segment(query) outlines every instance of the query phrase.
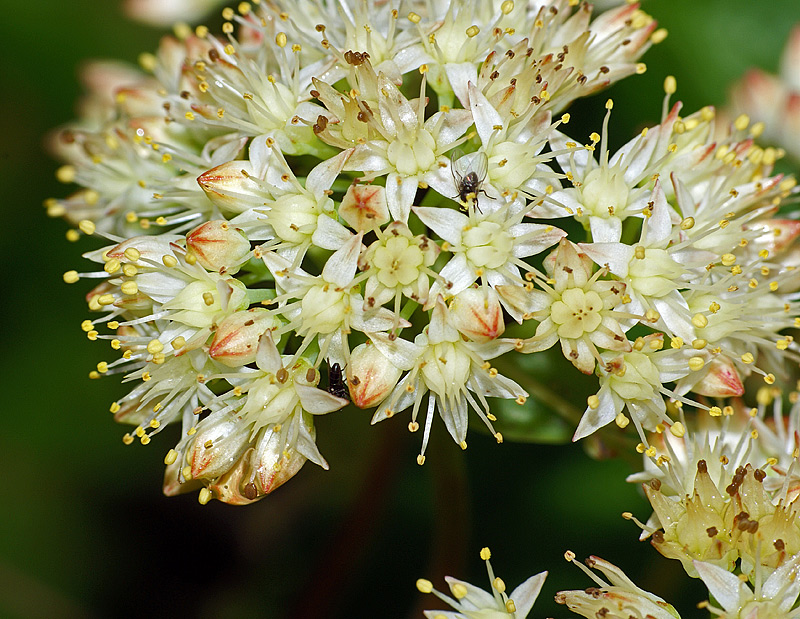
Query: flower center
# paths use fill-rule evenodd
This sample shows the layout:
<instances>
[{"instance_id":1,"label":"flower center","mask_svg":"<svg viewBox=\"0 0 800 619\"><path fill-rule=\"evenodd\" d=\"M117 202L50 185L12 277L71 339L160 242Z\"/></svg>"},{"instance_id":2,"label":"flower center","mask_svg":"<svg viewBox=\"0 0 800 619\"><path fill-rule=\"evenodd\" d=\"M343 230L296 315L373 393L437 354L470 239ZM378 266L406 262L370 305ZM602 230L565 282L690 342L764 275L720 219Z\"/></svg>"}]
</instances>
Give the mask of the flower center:
<instances>
[{"instance_id":1,"label":"flower center","mask_svg":"<svg viewBox=\"0 0 800 619\"><path fill-rule=\"evenodd\" d=\"M269 210L268 219L278 238L291 243L302 243L313 233L317 226L318 215L323 209L314 199L307 195L299 194L288 194L278 198L275 202L268 204ZM332 204L328 197L326 200Z\"/></svg>"},{"instance_id":2,"label":"flower center","mask_svg":"<svg viewBox=\"0 0 800 619\"><path fill-rule=\"evenodd\" d=\"M344 291L328 283L316 286L309 289L304 296L301 303L301 313L303 320L302 331L326 334L333 332L343 324L349 308Z\"/></svg>"},{"instance_id":3,"label":"flower center","mask_svg":"<svg viewBox=\"0 0 800 619\"><path fill-rule=\"evenodd\" d=\"M598 168L588 173L581 191L583 204L590 214L600 217L608 217L614 215L621 218L625 216L625 210L627 206L629 195L629 189L622 175L611 172L603 168Z\"/></svg>"},{"instance_id":4,"label":"flower center","mask_svg":"<svg viewBox=\"0 0 800 619\"><path fill-rule=\"evenodd\" d=\"M419 173L424 172L432 168L436 162L436 156L435 152L436 142L432 135L424 127L419 127L413 134L407 135L401 130L395 140L391 141L387 149L387 159L400 175L407 176L413 176Z\"/></svg>"},{"instance_id":5,"label":"flower center","mask_svg":"<svg viewBox=\"0 0 800 619\"><path fill-rule=\"evenodd\" d=\"M383 245L377 247L373 256L372 265L376 268L378 281L385 287L390 288L409 285L419 278L420 268L423 264L424 256L418 245L412 243L410 239L401 235L389 237Z\"/></svg>"},{"instance_id":6,"label":"flower center","mask_svg":"<svg viewBox=\"0 0 800 619\"><path fill-rule=\"evenodd\" d=\"M651 400L654 396L654 388L661 385L658 369L646 354L634 351L623 355L624 363L624 371L613 373L609 376L609 386L621 397L626 400Z\"/></svg>"},{"instance_id":7,"label":"flower center","mask_svg":"<svg viewBox=\"0 0 800 619\"><path fill-rule=\"evenodd\" d=\"M426 384L430 390L441 396L457 393L465 385L470 373L470 358L453 342L443 342L428 348L423 358L421 370Z\"/></svg>"},{"instance_id":8,"label":"flower center","mask_svg":"<svg viewBox=\"0 0 800 619\"><path fill-rule=\"evenodd\" d=\"M477 268L497 269L509 261L513 247L513 239L503 228L500 224L489 221L482 221L476 226L464 230L462 234L462 243L466 249L466 257Z\"/></svg>"},{"instance_id":9,"label":"flower center","mask_svg":"<svg viewBox=\"0 0 800 619\"><path fill-rule=\"evenodd\" d=\"M637 247L635 256L629 263L629 275L634 290L643 295L654 297L661 297L675 289L676 283L684 273L684 269L672 259L667 251L662 249Z\"/></svg>"},{"instance_id":10,"label":"flower center","mask_svg":"<svg viewBox=\"0 0 800 619\"><path fill-rule=\"evenodd\" d=\"M591 290L587 292L580 288L569 288L562 293L561 300L554 302L551 307L551 318L558 327L558 334L560 338L573 339L578 339L586 333L594 332L600 325L603 319L599 311L603 309L603 303L598 293Z\"/></svg>"}]
</instances>

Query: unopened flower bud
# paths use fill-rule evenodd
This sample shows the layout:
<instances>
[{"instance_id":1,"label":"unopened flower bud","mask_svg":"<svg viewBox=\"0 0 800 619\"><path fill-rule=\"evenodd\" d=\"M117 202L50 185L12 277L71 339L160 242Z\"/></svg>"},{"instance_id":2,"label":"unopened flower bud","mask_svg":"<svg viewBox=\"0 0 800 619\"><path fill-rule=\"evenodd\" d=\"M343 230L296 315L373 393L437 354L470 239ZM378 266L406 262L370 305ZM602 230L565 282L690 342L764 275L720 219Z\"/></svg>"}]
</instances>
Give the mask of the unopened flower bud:
<instances>
[{"instance_id":1,"label":"unopened flower bud","mask_svg":"<svg viewBox=\"0 0 800 619\"><path fill-rule=\"evenodd\" d=\"M230 367L239 367L255 361L259 339L263 333L277 326L277 319L267 310L263 308L253 308L243 311L236 312L225 318L218 326L213 340L209 348L209 356L214 359Z\"/></svg>"},{"instance_id":2,"label":"unopened flower bud","mask_svg":"<svg viewBox=\"0 0 800 619\"><path fill-rule=\"evenodd\" d=\"M450 315L453 325L462 333L474 341L485 342L499 337L504 331L505 327L502 310L497 293L491 287L485 290L477 288L469 288L457 294L450 307Z\"/></svg>"},{"instance_id":3,"label":"unopened flower bud","mask_svg":"<svg viewBox=\"0 0 800 619\"><path fill-rule=\"evenodd\" d=\"M213 220L200 225L186 235L186 245L194 254L201 265L211 271L235 271L250 252L250 244L247 238L241 230L230 225L226 220Z\"/></svg>"},{"instance_id":4,"label":"unopened flower bud","mask_svg":"<svg viewBox=\"0 0 800 619\"><path fill-rule=\"evenodd\" d=\"M341 218L357 231L366 232L379 227L388 222L390 217L384 188L376 185L351 185L342 200L338 213Z\"/></svg>"},{"instance_id":5,"label":"unopened flower bud","mask_svg":"<svg viewBox=\"0 0 800 619\"><path fill-rule=\"evenodd\" d=\"M197 181L211 202L224 211L230 213L241 213L263 202L263 199L259 200L255 194L256 185L248 179L251 172L251 164L247 161L235 160L223 164L209 170L198 177Z\"/></svg>"},{"instance_id":6,"label":"unopened flower bud","mask_svg":"<svg viewBox=\"0 0 800 619\"><path fill-rule=\"evenodd\" d=\"M758 231L762 233L751 242L759 249L764 248L768 250L770 255L774 255L780 253L791 246L796 239L800 236L800 222L794 220L784 219L773 219L756 222L746 226L747 230Z\"/></svg>"},{"instance_id":7,"label":"unopened flower bud","mask_svg":"<svg viewBox=\"0 0 800 619\"><path fill-rule=\"evenodd\" d=\"M396 367L371 343L358 345L351 353L350 362L347 368L348 385L353 403L360 408L368 408L374 406L386 397L396 385L402 373L400 369Z\"/></svg>"},{"instance_id":8,"label":"unopened flower bud","mask_svg":"<svg viewBox=\"0 0 800 619\"><path fill-rule=\"evenodd\" d=\"M197 427L197 431L193 436L192 441L188 447L186 459L191 471L191 479L213 479L228 471L236 460L241 456L248 444L250 428L234 412L220 415L212 415L201 422Z\"/></svg>"},{"instance_id":9,"label":"unopened flower bud","mask_svg":"<svg viewBox=\"0 0 800 619\"><path fill-rule=\"evenodd\" d=\"M148 260L160 263L165 255L173 256L173 251L170 244L180 239L179 235L161 235L159 236L140 236L126 240L109 250L106 255L109 259L113 258L125 263L145 264Z\"/></svg>"},{"instance_id":10,"label":"unopened flower bud","mask_svg":"<svg viewBox=\"0 0 800 619\"><path fill-rule=\"evenodd\" d=\"M694 393L710 397L732 397L744 395L744 387L738 372L732 362L728 359L724 357L717 357L706 366L707 370L705 376L691 389Z\"/></svg>"}]
</instances>

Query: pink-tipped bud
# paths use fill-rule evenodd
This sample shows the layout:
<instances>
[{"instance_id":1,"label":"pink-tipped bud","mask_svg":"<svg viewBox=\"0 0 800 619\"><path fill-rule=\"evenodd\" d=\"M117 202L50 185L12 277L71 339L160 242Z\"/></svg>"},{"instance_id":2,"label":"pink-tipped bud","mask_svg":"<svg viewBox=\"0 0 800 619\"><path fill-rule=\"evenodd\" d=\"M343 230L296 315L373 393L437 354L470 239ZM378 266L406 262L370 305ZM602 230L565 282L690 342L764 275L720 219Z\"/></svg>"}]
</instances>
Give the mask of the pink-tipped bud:
<instances>
[{"instance_id":1,"label":"pink-tipped bud","mask_svg":"<svg viewBox=\"0 0 800 619\"><path fill-rule=\"evenodd\" d=\"M239 367L255 361L260 337L267 331L277 327L278 321L268 310L262 308L254 308L243 311L236 312L225 318L218 326L213 340L209 348L209 357L230 367Z\"/></svg>"},{"instance_id":2,"label":"pink-tipped bud","mask_svg":"<svg viewBox=\"0 0 800 619\"><path fill-rule=\"evenodd\" d=\"M351 185L343 198L338 212L340 217L358 232L366 232L375 229L388 222L390 217L384 187L369 185Z\"/></svg>"},{"instance_id":3,"label":"pink-tipped bud","mask_svg":"<svg viewBox=\"0 0 800 619\"><path fill-rule=\"evenodd\" d=\"M793 244L800 234L800 222L794 220L784 219L771 219L757 222L746 226L748 230L760 231L762 233L752 241L757 247L767 249L771 255L777 254L782 252Z\"/></svg>"},{"instance_id":4,"label":"pink-tipped bud","mask_svg":"<svg viewBox=\"0 0 800 619\"><path fill-rule=\"evenodd\" d=\"M370 341L357 347L351 352L350 362L347 367L347 379L352 402L360 408L368 408L374 406L388 395L396 385L401 375L401 370L393 365Z\"/></svg>"},{"instance_id":5,"label":"pink-tipped bud","mask_svg":"<svg viewBox=\"0 0 800 619\"><path fill-rule=\"evenodd\" d=\"M234 272L250 252L250 242L240 228L234 227L225 220L211 220L197 227L186 235L187 248L194 254L201 265L210 271L227 272Z\"/></svg>"},{"instance_id":6,"label":"pink-tipped bud","mask_svg":"<svg viewBox=\"0 0 800 619\"><path fill-rule=\"evenodd\" d=\"M708 370L705 376L693 387L692 391L700 395L711 397L729 397L740 396L744 394L744 387L740 377L735 367L731 361L723 357L718 357L708 364Z\"/></svg>"},{"instance_id":7,"label":"pink-tipped bud","mask_svg":"<svg viewBox=\"0 0 800 619\"><path fill-rule=\"evenodd\" d=\"M188 447L186 459L191 471L191 479L203 479L212 480L227 472L236 461L244 452L248 444L249 434L249 428L234 412L220 415L208 417L197 426L197 432L193 435L192 440Z\"/></svg>"},{"instance_id":8,"label":"pink-tipped bud","mask_svg":"<svg viewBox=\"0 0 800 619\"><path fill-rule=\"evenodd\" d=\"M250 180L251 166L248 161L238 160L233 160L206 171L197 178L198 183L205 193L209 200L225 212L240 213L257 206L262 206L264 201L255 195L256 185Z\"/></svg>"},{"instance_id":9,"label":"pink-tipped bud","mask_svg":"<svg viewBox=\"0 0 800 619\"><path fill-rule=\"evenodd\" d=\"M450 307L450 315L452 324L463 334L474 341L483 342L489 341L498 337L504 332L505 327L502 309L497 293L491 287L485 290L478 288L469 288L457 294Z\"/></svg>"}]
</instances>

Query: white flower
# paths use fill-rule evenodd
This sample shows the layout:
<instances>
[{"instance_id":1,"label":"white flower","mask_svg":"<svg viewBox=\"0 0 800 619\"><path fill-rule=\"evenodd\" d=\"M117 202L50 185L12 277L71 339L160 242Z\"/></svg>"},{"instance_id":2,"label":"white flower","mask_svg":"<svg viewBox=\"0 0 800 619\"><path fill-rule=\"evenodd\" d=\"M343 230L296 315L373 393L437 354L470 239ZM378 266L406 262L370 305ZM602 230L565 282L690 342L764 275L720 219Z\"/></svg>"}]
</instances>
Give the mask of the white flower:
<instances>
[{"instance_id":1,"label":"white flower","mask_svg":"<svg viewBox=\"0 0 800 619\"><path fill-rule=\"evenodd\" d=\"M627 352L632 348L618 319L628 315L619 315L613 310L624 300L625 284L615 281L600 280L603 269L592 275L590 261L572 243L562 238L552 260L545 262L549 278L540 277L535 280L543 290L534 290L531 282L525 288L504 286L499 288L500 295L524 318L539 320L535 335L523 342L522 352L539 352L548 349L560 341L563 354L577 369L587 374L592 372L597 361L602 361L598 348Z\"/></svg>"},{"instance_id":2,"label":"white flower","mask_svg":"<svg viewBox=\"0 0 800 619\"><path fill-rule=\"evenodd\" d=\"M616 566L598 557L592 556L586 560L587 567L574 560L574 553L566 552L566 558L582 569L600 588L591 588L584 590L562 591L556 595L556 602L566 605L572 612L591 619L598 617L609 619L630 619L634 617L642 617L656 619L680 619L680 616L672 606L659 597L638 587ZM611 582L607 582L587 568L596 568Z\"/></svg>"},{"instance_id":3,"label":"white flower","mask_svg":"<svg viewBox=\"0 0 800 619\"><path fill-rule=\"evenodd\" d=\"M306 359L280 355L272 339L271 333L267 332L261 338L256 357L257 370L241 370L235 375L220 375L235 386L232 390L217 396L204 406L211 413L190 429L177 447L167 456L167 464L177 461L188 463L176 473L178 483L190 480L202 480L205 486L218 486L220 478L239 466L245 467L248 475L235 477L240 486L237 490L215 496L210 489L200 493L200 502L205 504L210 498L229 499L237 503L242 496L249 500L259 498L275 489L275 476L284 464L291 462L295 473L307 459L325 468L329 467L315 446L311 415L325 414L342 408L348 401L316 388L320 375Z\"/></svg>"},{"instance_id":4,"label":"white flower","mask_svg":"<svg viewBox=\"0 0 800 619\"><path fill-rule=\"evenodd\" d=\"M438 281L431 288L431 299L438 294L455 295L471 286L478 279L494 288L505 285L523 286L526 282L520 271L530 272L531 268L523 259L541 252L556 243L566 235L564 231L549 225L522 222L529 209L523 200L519 199L510 202L489 200L481 200L481 212L477 213L471 208L467 215L453 209L428 207L414 207L413 212L446 242L443 249L452 253L454 257L438 272L445 283ZM518 321L522 314L509 303L506 307Z\"/></svg>"},{"instance_id":5,"label":"white flower","mask_svg":"<svg viewBox=\"0 0 800 619\"><path fill-rule=\"evenodd\" d=\"M483 548L480 554L486 565L491 587L491 593L465 582L449 576L445 577L453 598L433 588L432 583L425 579L416 580L417 589L423 593L432 593L456 611L424 610L425 618L431 619L526 619L542 588L548 572L543 572L531 577L514 589L509 596L506 592L506 585L502 579L495 576L490 561L491 553L488 548Z\"/></svg>"},{"instance_id":6,"label":"white flower","mask_svg":"<svg viewBox=\"0 0 800 619\"><path fill-rule=\"evenodd\" d=\"M461 137L473 122L471 113L467 110L453 109L436 112L425 120L425 73L422 80L420 98L411 102L387 76L381 73L375 74L367 58L357 65L355 73L374 84L376 101L366 101L370 88L354 101L359 105L351 110L362 116L369 133L357 146L344 169L363 172L362 180L369 180L386 175L385 187L389 211L395 220L406 223L420 182L427 185L438 173L440 167L446 167L447 159L444 154L462 141ZM327 138L338 145L341 139ZM327 134L317 133L325 141ZM346 115L340 122L347 123ZM329 121L327 127L333 127Z\"/></svg>"},{"instance_id":7,"label":"white flower","mask_svg":"<svg viewBox=\"0 0 800 619\"><path fill-rule=\"evenodd\" d=\"M407 325L386 308L380 308L366 313L364 309L364 300L359 291L356 272L361 246L362 234L353 237L329 257L320 275L312 276L298 267L292 268L290 262L273 252L264 253L263 259L280 289L286 291L271 301L280 305L275 311L289 322L276 331L276 337L291 331L304 338L303 343L296 353L296 358L315 340L319 340L319 360L326 358L346 367L349 354L348 336L351 328L364 332L377 332L387 330L400 324Z\"/></svg>"},{"instance_id":8,"label":"white flower","mask_svg":"<svg viewBox=\"0 0 800 619\"><path fill-rule=\"evenodd\" d=\"M439 413L454 441L465 448L468 425L468 408L474 409L498 441L502 443L502 435L494 430L491 422L496 419L489 411L486 396L516 399L522 405L528 395L517 383L499 374L487 361L514 348L518 342L508 339L497 339L482 343L465 341L449 320L448 310L440 296L435 303L429 326L413 342L376 333L371 335L372 342L396 368L409 371L379 406L372 419L373 424L392 416L413 405L412 420L408 426L412 432L418 430L417 415L424 395L429 392L422 446L417 462L423 465L435 410Z\"/></svg>"},{"instance_id":9,"label":"white flower","mask_svg":"<svg viewBox=\"0 0 800 619\"><path fill-rule=\"evenodd\" d=\"M699 561L694 562L695 568L714 599L722 608L716 608L709 603L705 606L719 619L795 619L800 616L800 608L793 608L800 594L800 553L788 558L774 571L758 570L753 590L736 575L715 565Z\"/></svg>"},{"instance_id":10,"label":"white flower","mask_svg":"<svg viewBox=\"0 0 800 619\"><path fill-rule=\"evenodd\" d=\"M667 413L663 395L670 397L674 395L664 384L680 379L691 371L684 351L674 350L663 350L663 335L653 334L634 341L631 352L619 354L609 352L602 355L602 363L598 364L597 371L600 381L600 390L588 399L588 405L572 439L579 440L614 421L621 427L627 426L630 420L621 412L626 407L634 422L634 425L644 445L648 444L643 429L654 430L658 423L673 424Z\"/></svg>"}]
</instances>

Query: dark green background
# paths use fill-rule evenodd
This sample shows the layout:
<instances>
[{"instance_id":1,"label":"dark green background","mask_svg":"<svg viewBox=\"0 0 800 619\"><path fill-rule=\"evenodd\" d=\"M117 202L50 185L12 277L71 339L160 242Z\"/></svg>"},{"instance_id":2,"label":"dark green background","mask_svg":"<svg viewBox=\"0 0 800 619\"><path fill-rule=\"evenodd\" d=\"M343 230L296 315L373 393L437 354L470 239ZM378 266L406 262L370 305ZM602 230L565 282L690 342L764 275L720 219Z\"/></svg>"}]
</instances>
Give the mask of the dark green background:
<instances>
[{"instance_id":1,"label":"dark green background","mask_svg":"<svg viewBox=\"0 0 800 619\"><path fill-rule=\"evenodd\" d=\"M2 0L0 68L0 176L3 180L2 298L0 460L0 617L421 617L420 608L434 600L415 592L414 579L427 575L441 589L445 572L488 585L478 551L484 544L493 548L495 569L512 588L526 576L548 568L552 573L530 617L570 615L551 601L557 589L589 587L589 581L560 557L568 547L582 557L595 553L624 567L640 585L674 602L685 618L701 614L693 605L706 594L638 537L636 527L618 516L627 509L645 519L649 511L635 488L622 481L629 470L623 462L590 462L578 446L495 445L491 438L473 432L466 454L446 439L443 427L436 427L425 468L414 464L418 436L409 437L402 419L369 429L367 413L349 409L319 421L319 444L333 468L328 473L309 466L286 486L257 505L239 509L214 502L202 508L194 495L169 499L161 495L162 458L176 438L167 430L146 447L122 445L123 429L112 422L107 406L121 391L114 379L92 382L86 375L109 349L87 341L79 326L85 316L82 283L69 288L60 279L65 270L84 267L78 253L94 246L65 242L66 223L46 219L41 201L68 192L54 180L55 163L42 151L43 135L70 119L77 94L76 68L87 58L114 57L134 61L139 52L154 50L159 33L126 22L111 0ZM687 110L725 102L727 84L753 64L773 71L790 26L800 19L798 0L647 0L644 7L671 31L668 39L645 55L650 70L615 87L611 130L617 146L660 117L663 77L674 73ZM598 129L606 94L573 107L573 128Z\"/></svg>"}]
</instances>

